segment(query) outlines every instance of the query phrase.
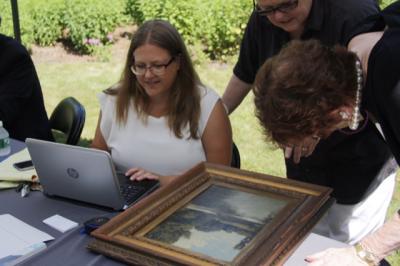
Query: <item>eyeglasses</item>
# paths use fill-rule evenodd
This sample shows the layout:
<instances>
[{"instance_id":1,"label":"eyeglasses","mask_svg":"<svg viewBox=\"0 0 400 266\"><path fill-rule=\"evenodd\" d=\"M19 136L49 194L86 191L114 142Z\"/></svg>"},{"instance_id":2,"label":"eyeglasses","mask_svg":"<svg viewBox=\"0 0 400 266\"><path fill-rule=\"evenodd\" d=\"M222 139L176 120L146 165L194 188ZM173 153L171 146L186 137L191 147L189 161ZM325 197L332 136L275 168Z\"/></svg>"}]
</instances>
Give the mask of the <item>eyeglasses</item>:
<instances>
[{"instance_id":1,"label":"eyeglasses","mask_svg":"<svg viewBox=\"0 0 400 266\"><path fill-rule=\"evenodd\" d=\"M148 66L145 64L133 64L130 68L133 74L134 74L137 76L141 76L145 74L147 70L151 71L153 74L159 76L164 74L167 67L174 61L175 57L171 57L171 59L165 64L153 64Z\"/></svg>"},{"instance_id":2,"label":"eyeglasses","mask_svg":"<svg viewBox=\"0 0 400 266\"><path fill-rule=\"evenodd\" d=\"M284 13L287 13L297 8L299 0L290 0L286 2L280 4L276 6L271 6L266 8L262 8L258 6L255 2L255 0L253 0L253 2L254 8L257 14L262 16L266 16L274 14L277 11Z\"/></svg>"}]
</instances>

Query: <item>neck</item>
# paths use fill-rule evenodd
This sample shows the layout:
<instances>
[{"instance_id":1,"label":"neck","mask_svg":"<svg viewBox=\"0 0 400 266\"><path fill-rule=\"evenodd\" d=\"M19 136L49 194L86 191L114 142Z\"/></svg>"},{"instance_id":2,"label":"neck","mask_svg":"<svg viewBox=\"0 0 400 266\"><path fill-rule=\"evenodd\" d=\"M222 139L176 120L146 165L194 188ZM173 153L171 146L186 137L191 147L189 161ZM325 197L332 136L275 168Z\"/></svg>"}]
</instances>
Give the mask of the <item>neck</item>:
<instances>
[{"instance_id":1,"label":"neck","mask_svg":"<svg viewBox=\"0 0 400 266\"><path fill-rule=\"evenodd\" d=\"M360 60L363 71L363 74L365 78L366 77L368 68L368 62L370 54L373 48L376 44L381 38L383 34L383 31L378 32L374 32L366 33L358 35L351 39L351 40L348 45L348 50L353 52L356 53ZM364 83L366 79L364 78Z\"/></svg>"},{"instance_id":2,"label":"neck","mask_svg":"<svg viewBox=\"0 0 400 266\"><path fill-rule=\"evenodd\" d=\"M155 117L159 117L167 115L168 111L168 101L162 97L158 98L155 97L151 99L150 102L148 109L148 114Z\"/></svg>"},{"instance_id":3,"label":"neck","mask_svg":"<svg viewBox=\"0 0 400 266\"><path fill-rule=\"evenodd\" d=\"M300 39L302 34L303 34L304 28L304 26L295 31L291 32L289 32L290 38L290 39L294 40L292 39Z\"/></svg>"}]
</instances>

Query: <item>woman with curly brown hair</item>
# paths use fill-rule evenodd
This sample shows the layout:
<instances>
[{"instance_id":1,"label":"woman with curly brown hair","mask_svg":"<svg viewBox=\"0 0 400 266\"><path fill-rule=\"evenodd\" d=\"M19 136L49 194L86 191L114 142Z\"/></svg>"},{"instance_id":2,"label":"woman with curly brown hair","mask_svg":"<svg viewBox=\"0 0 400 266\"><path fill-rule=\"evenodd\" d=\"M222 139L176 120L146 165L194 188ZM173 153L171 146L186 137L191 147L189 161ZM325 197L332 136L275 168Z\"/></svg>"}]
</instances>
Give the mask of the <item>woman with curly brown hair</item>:
<instances>
[{"instance_id":1,"label":"woman with curly brown hair","mask_svg":"<svg viewBox=\"0 0 400 266\"><path fill-rule=\"evenodd\" d=\"M140 180L144 178L159 179L163 182L171 179L167 177L179 175L199 162L204 161L228 165L231 161L232 147L232 140L230 123L220 99L216 92L202 84L194 68L184 43L179 33L169 22L161 20L150 20L141 25L133 36L120 82L112 89L107 90L99 96L101 111L92 147L110 152L117 169L124 172L133 179Z\"/></svg>"},{"instance_id":2,"label":"woman with curly brown hair","mask_svg":"<svg viewBox=\"0 0 400 266\"><path fill-rule=\"evenodd\" d=\"M396 43L399 29L392 25L393 17L388 15L399 11L395 4L384 11L381 15L367 24L373 24L368 33L355 36L349 44L349 51L342 47L328 48L315 41L296 41L291 43L276 56L265 63L258 73L255 86L257 114L269 139L282 146L288 146L294 149L303 149L305 143L321 139L313 152L314 160L309 162L307 157L309 150L304 150L302 159L309 163L309 176L301 178L291 177L304 181L334 187L333 195L338 202L331 211L338 207L343 210L333 215L326 216L332 226L329 230L320 230L330 236L339 231L350 232L366 226L379 216L381 221L376 223L375 227L383 222L385 212L392 193L394 179L385 177L393 175L397 166L392 162L392 152L400 162L399 127L396 117L399 99L394 89L399 82L400 66L397 62L400 44ZM352 225L355 211L360 209L362 204L366 207L366 213L355 215L363 218ZM387 197L377 200L374 196L383 184L387 188L379 194ZM374 125L376 121L380 124L385 140ZM363 170L380 164L379 170L371 171ZM346 142L333 142L332 140L347 137ZM352 196L358 195L360 199L345 201ZM338 237L337 239L351 243L358 242ZM311 166L319 158L319 168ZM334 219L340 219L337 225L332 225ZM388 26L385 32L381 30Z\"/></svg>"},{"instance_id":3,"label":"woman with curly brown hair","mask_svg":"<svg viewBox=\"0 0 400 266\"><path fill-rule=\"evenodd\" d=\"M339 200L321 221L329 223L339 218L338 227L330 227L334 229L353 231L368 225L380 217L375 226L383 222L388 205L392 195L394 183L394 174L382 179L379 178L380 173L373 172L367 173L361 178L353 179L339 175L341 169L344 173L362 165L371 165L385 155L388 148L400 164L400 76L400 1L386 8L379 16L369 18L356 34L351 38L347 49L343 47L328 48L315 41L300 41L292 42L275 57L266 62L258 73L255 87L257 114L268 138L279 145L297 148L308 141L321 138L321 142L329 142L332 136L351 136L355 142L363 137L369 129L374 130L377 134L369 134L366 144L376 143L376 145L358 145L344 153L339 145L333 145L329 148L316 146L313 154L329 159L331 163L324 170L327 178L320 183L334 188L333 196L337 196L339 191L347 190L349 194L363 192L362 200L354 204L344 204ZM388 237L389 243L380 242L370 236L363 239L353 254L358 255L359 265L374 265L391 250L400 246L400 237ZM399 235L400 220L398 214L389 225L398 232L392 235ZM327 265L344 265L345 261L340 256ZM320 259L325 255L308 258L317 265L323 265ZM315 232L331 233L318 225ZM396 169L391 165L391 171L385 172L390 174ZM305 152L302 159L307 160ZM352 240L351 245L359 242ZM342 142L342 147L349 144ZM349 265L356 265L354 260ZM378 228L373 227L371 233ZM380 250L379 245L385 246ZM370 251L370 256L365 256Z\"/></svg>"}]
</instances>

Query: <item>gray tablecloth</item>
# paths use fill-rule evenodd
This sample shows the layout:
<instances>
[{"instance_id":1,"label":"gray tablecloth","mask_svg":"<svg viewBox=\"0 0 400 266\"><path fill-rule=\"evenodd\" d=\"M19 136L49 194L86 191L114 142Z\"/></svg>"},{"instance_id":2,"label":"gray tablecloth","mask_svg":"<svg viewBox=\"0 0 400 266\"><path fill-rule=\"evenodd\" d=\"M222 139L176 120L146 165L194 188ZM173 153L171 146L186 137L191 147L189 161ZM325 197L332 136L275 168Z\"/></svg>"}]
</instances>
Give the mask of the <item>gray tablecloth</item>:
<instances>
[{"instance_id":1,"label":"gray tablecloth","mask_svg":"<svg viewBox=\"0 0 400 266\"><path fill-rule=\"evenodd\" d=\"M53 236L55 240L48 242L46 249L17 265L36 265L40 266L67 265L75 266L86 265L103 265L112 266L125 265L106 257L86 250L86 246L93 238L81 232L83 222L95 217L103 216L112 217L119 213L108 210L99 208L79 202L57 198L48 197L39 192L32 191L27 197L23 198L13 189L0 190L0 214L8 213L25 222ZM306 264L304 261L305 256L329 247L340 247L344 245L338 242L312 234L311 234L300 246L287 262L284 266L302 266ZM61 233L41 222L55 213L79 223L79 227L65 233ZM23 142L12 140L11 142L12 154L26 147ZM1 162L6 157L0 157ZM0 241L6 241L1 238Z\"/></svg>"},{"instance_id":2,"label":"gray tablecloth","mask_svg":"<svg viewBox=\"0 0 400 266\"><path fill-rule=\"evenodd\" d=\"M88 204L57 198L52 198L45 196L42 192L32 191L27 197L23 198L13 189L7 189L5 190L0 190L0 214L4 214L8 213L38 229L43 231L53 236L56 239L48 242L46 249L33 256L18 265L40 265L40 266L53 265L124 265L115 261L87 250L86 245L93 238L81 232L83 222L95 217L104 216L111 217L119 213L104 209L98 208ZM79 223L79 227L65 233L62 233L41 222L55 213ZM26 145L22 142L11 139L11 154L22 150ZM7 157L0 157L0 161L4 160ZM1 238L0 241L7 241Z\"/></svg>"}]
</instances>

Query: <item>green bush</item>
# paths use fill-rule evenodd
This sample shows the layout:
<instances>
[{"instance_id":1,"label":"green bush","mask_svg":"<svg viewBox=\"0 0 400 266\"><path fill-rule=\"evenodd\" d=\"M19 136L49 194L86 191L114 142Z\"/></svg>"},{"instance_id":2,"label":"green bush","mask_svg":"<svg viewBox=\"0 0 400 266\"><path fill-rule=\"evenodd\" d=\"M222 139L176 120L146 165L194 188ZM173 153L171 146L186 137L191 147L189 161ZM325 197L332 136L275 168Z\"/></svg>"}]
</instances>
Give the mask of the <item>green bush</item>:
<instances>
[{"instance_id":1,"label":"green bush","mask_svg":"<svg viewBox=\"0 0 400 266\"><path fill-rule=\"evenodd\" d=\"M61 39L79 53L108 55L100 50L112 42L110 33L114 31L116 27L131 21L140 25L146 20L157 18L169 20L179 31L188 45L193 46L193 52L199 61L204 57L204 53L212 59L226 60L228 56L237 54L244 29L252 9L252 2L248 0L167 0L79 0L26 0L18 2L19 6L21 35L23 43L27 46L34 43L42 46L51 45ZM0 32L12 36L13 29L10 0L0 0L0 14L3 19ZM393 0L379 0L382 8L395 1Z\"/></svg>"},{"instance_id":2,"label":"green bush","mask_svg":"<svg viewBox=\"0 0 400 266\"><path fill-rule=\"evenodd\" d=\"M185 40L187 44L199 46L203 47L206 54L213 59L220 59L225 60L226 56L236 54L238 51L243 32L252 9L252 5L251 1L245 0L194 0L190 1L184 0L162 0L158 1L136 0L127 0L126 13L131 15L135 21L139 24L146 20L157 18L165 19L171 22L181 34Z\"/></svg>"},{"instance_id":3,"label":"green bush","mask_svg":"<svg viewBox=\"0 0 400 266\"><path fill-rule=\"evenodd\" d=\"M19 7L21 34L23 43L28 46L32 43L44 46L49 45L53 45L58 40L62 38L66 43L70 43L73 49L84 54L95 54L103 53L98 49L112 42L112 37L110 34L119 25L125 24L129 19L125 14L126 0L115 0L113 1L103 0L25 0L19 2ZM10 2L4 0L0 2L0 11L3 18L3 25L0 29L0 31L8 35L13 35L13 29Z\"/></svg>"},{"instance_id":4,"label":"green bush","mask_svg":"<svg viewBox=\"0 0 400 266\"><path fill-rule=\"evenodd\" d=\"M65 1L65 9L63 19L63 26L66 33L66 39L71 41L74 49L86 54L91 54L101 46L106 45L112 42L112 36L111 34L117 26L125 22L127 18L123 15L124 7L123 1L93 0L74 0L74 1Z\"/></svg>"},{"instance_id":5,"label":"green bush","mask_svg":"<svg viewBox=\"0 0 400 266\"><path fill-rule=\"evenodd\" d=\"M208 12L207 16L205 16L203 21L204 31L202 34L204 43L206 48L206 53L209 54L212 59L221 59L225 62L226 56L234 55L238 53L243 33L250 15L252 6L249 1L221 0L215 0L210 3L209 9L213 12Z\"/></svg>"},{"instance_id":6,"label":"green bush","mask_svg":"<svg viewBox=\"0 0 400 266\"><path fill-rule=\"evenodd\" d=\"M54 45L58 39L62 38L62 20L63 12L65 5L63 0L53 0L51 6L47 1L37 2L36 3L32 10L33 27L33 38L36 44L41 46L45 46Z\"/></svg>"},{"instance_id":7,"label":"green bush","mask_svg":"<svg viewBox=\"0 0 400 266\"><path fill-rule=\"evenodd\" d=\"M5 35L12 36L13 36L13 31L12 16L11 12L10 1L0 1L0 16L2 17L2 21L0 27L0 32Z\"/></svg>"}]
</instances>

